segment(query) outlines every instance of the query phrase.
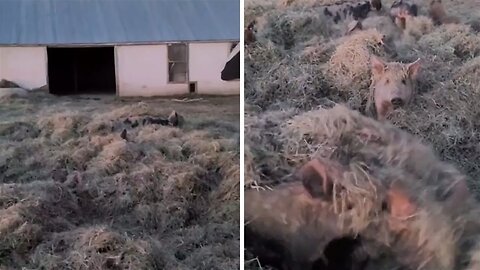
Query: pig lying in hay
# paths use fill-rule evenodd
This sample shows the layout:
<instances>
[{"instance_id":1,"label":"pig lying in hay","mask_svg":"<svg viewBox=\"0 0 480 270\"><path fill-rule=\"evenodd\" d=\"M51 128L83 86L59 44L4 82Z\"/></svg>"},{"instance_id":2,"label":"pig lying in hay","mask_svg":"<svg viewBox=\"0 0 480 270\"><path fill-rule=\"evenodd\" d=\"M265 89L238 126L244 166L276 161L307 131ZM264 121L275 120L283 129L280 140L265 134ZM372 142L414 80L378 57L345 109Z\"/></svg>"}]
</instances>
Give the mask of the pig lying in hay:
<instances>
[{"instance_id":1,"label":"pig lying in hay","mask_svg":"<svg viewBox=\"0 0 480 270\"><path fill-rule=\"evenodd\" d=\"M337 104L333 109L322 109L298 115L282 126L280 136L283 143L282 155L286 157L292 166L302 168L292 176L299 180L280 186L271 191L246 191L245 196L245 213L247 232L259 235L274 242L276 248L290 255L290 261L297 259L312 263L319 259L326 261L328 267L328 257L321 251L331 240L345 237L353 239L358 235L368 244L368 248L351 247L366 251L371 260L366 269L386 269L381 263L383 255L395 258L396 266L408 269L472 269L472 265L478 262L475 241L480 232L476 202L468 190L466 177L451 165L440 161L430 148L414 137L390 125L382 124ZM365 260L364 256L355 256L343 253L344 260ZM319 160L320 166L312 166L312 160ZM263 214L263 220L257 217Z\"/></svg>"}]
</instances>

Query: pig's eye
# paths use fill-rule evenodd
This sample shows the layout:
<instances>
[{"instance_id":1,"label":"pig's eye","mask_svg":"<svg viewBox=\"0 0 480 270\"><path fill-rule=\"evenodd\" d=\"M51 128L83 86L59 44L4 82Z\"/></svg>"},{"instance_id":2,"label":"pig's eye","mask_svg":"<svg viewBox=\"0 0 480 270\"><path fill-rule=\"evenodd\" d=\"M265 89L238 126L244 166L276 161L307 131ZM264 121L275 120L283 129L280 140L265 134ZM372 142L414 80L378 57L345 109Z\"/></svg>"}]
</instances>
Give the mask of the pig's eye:
<instances>
[{"instance_id":1,"label":"pig's eye","mask_svg":"<svg viewBox=\"0 0 480 270\"><path fill-rule=\"evenodd\" d=\"M402 79L401 83L402 81L402 84L406 85L406 80L404 79Z\"/></svg>"},{"instance_id":2,"label":"pig's eye","mask_svg":"<svg viewBox=\"0 0 480 270\"><path fill-rule=\"evenodd\" d=\"M387 84L391 81L388 79L384 82Z\"/></svg>"}]
</instances>

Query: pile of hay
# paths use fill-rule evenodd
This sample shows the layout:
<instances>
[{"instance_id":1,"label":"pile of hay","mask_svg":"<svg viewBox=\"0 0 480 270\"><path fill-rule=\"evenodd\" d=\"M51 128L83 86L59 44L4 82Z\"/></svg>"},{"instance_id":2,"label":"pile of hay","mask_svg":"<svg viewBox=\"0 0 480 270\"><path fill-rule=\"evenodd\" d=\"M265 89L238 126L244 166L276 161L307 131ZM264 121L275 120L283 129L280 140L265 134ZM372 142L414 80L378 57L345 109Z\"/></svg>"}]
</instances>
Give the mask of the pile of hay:
<instances>
[{"instance_id":1,"label":"pile of hay","mask_svg":"<svg viewBox=\"0 0 480 270\"><path fill-rule=\"evenodd\" d=\"M478 248L472 248L478 233L475 202L466 202L462 211L447 209L437 202L435 192L441 192L452 179L466 179L475 196L479 198L480 154L480 112L475 104L480 101L479 84L478 36L467 24L432 26L430 19L422 16L428 11L422 3L419 17L407 24L406 34L395 40L394 52L386 55L385 50L364 38L385 35L389 33L387 21L377 27L366 24L368 29L342 39L335 35L335 26L326 25L317 33L299 31L289 38L294 41L289 49L276 41L282 39L283 34L269 27L277 23L276 18L296 18L303 14L302 21L316 20L316 16L304 11L311 7L298 1L293 5L275 9L258 1L251 1L245 10L251 17L263 22L264 27L258 29L259 40L246 49L245 82L246 104L245 135L245 176L246 186L260 186L272 188L284 181L302 164L315 155L330 157L343 162L369 164L375 175L396 175L424 193L411 192L426 211L422 214L426 221L418 223L420 243L428 243L424 250L412 248L402 250L405 258L409 258L408 252L429 254L438 259L431 262L432 269L475 269L474 262L478 262ZM356 113L337 107L330 112L325 110L341 103L353 110L363 111L366 102L365 98L370 80L368 63L351 60L361 54L365 59L372 54L378 54L386 60L407 63L422 58L417 95L411 106L396 110L389 119L393 126L385 126L363 118ZM353 135L361 125L377 130L386 142L380 145L365 142ZM467 0L448 7L449 15L466 14ZM379 270L398 264L395 257L387 256L384 262L379 262ZM453 246L444 245L441 238L431 236L430 231L437 231L446 239L452 239ZM462 259L473 261L469 268L456 264ZM246 265L251 269L258 269L257 262L253 260ZM472 230L463 230L465 219L474 224L467 226ZM474 20L476 15L470 10L469 21ZM403 135L396 128L406 131L413 136ZM363 38L348 45L348 39ZM386 1L383 6L389 6L392 1ZM384 22L377 16L373 21Z\"/></svg>"},{"instance_id":2,"label":"pile of hay","mask_svg":"<svg viewBox=\"0 0 480 270\"><path fill-rule=\"evenodd\" d=\"M172 109L172 102L152 99L147 102L123 101L106 98L88 100L80 98L55 97L42 93L32 93L25 99L14 99L2 104L0 126L0 248L0 268L17 269L24 267L31 269L183 269L238 269L239 227L239 134L237 101L230 98L196 104L173 104L187 120L181 128L149 124L132 127L125 119L141 119L147 116L165 118ZM127 140L121 139L120 132L127 129Z\"/></svg>"},{"instance_id":3,"label":"pile of hay","mask_svg":"<svg viewBox=\"0 0 480 270\"><path fill-rule=\"evenodd\" d=\"M338 45L334 53L328 63L327 73L339 90L352 92L368 88L370 81L370 61L371 55L386 55L382 50L383 39L383 35L375 29L369 29L364 31L360 31L350 36L346 37L344 41Z\"/></svg>"}]
</instances>

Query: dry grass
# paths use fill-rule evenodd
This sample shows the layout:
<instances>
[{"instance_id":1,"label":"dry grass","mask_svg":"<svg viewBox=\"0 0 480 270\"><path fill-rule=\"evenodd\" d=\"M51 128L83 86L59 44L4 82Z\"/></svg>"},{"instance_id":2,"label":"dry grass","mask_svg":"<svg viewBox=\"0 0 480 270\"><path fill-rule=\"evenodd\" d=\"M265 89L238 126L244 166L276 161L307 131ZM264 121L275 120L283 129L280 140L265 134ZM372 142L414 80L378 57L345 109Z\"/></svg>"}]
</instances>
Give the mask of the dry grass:
<instances>
[{"instance_id":1,"label":"dry grass","mask_svg":"<svg viewBox=\"0 0 480 270\"><path fill-rule=\"evenodd\" d=\"M295 169L313 156L330 157L350 166L351 170L362 167L364 172L358 171L354 173L356 184L351 186L347 198L355 199L355 193L367 190L360 180L366 175L380 180L378 186L384 186L394 179L405 181L411 189L411 193L422 209L417 218L409 225L413 232L409 237L417 241L418 246L390 244L388 234L378 238L380 244L390 245L390 250L384 246L378 250L389 250L397 254L375 259L376 269L395 269L399 262L416 264L427 263L426 269L476 269L474 263L478 263L478 248L473 247L480 232L476 203L469 200L461 210L452 210L437 202L435 192L442 190L454 179L466 179L475 196L480 199L480 132L480 112L478 108L480 80L479 44L478 35L467 23L477 20L480 16L468 1L444 1L449 14L462 17L463 24L434 27L426 15L426 3L421 2L420 17L406 24L406 34L399 36L392 32L388 21L378 17L370 19L364 25L368 30L340 39L337 30L327 24L316 27L321 9L302 0L286 7L274 8L272 3L250 0L245 12L262 23L258 30L258 43L246 49L245 88L247 108L245 121L246 135L245 159L246 186L274 188L278 183L286 181ZM364 112L370 79L368 60L371 54L383 56L385 60L407 63L422 58L422 65L418 85L418 94L410 107L398 110L389 119L392 125L383 125L334 104L343 104L354 110ZM367 212L355 211L358 228L368 234L369 214L378 205L373 202L362 209ZM363 126L372 129L385 141L379 145L359 140L355 135ZM396 54L386 53L374 37L386 34L386 40ZM247 251L248 269L259 269L258 262L253 260ZM299 22L308 22L319 29L312 31L310 27L296 27ZM470 268L461 264L461 260L472 261ZM382 1L385 7L393 1Z\"/></svg>"},{"instance_id":2,"label":"dry grass","mask_svg":"<svg viewBox=\"0 0 480 270\"><path fill-rule=\"evenodd\" d=\"M0 268L13 269L125 269L231 269L239 268L239 98L209 98L193 103L177 103L169 100L151 99L146 101L99 96L97 100L84 97L54 97L38 91L22 97L12 96L0 101L0 225ZM156 125L140 125L134 128L124 123L124 119L141 120L143 116L166 117L173 108L186 118L184 125L180 128ZM127 141L123 140L119 134L127 128Z\"/></svg>"},{"instance_id":3,"label":"dry grass","mask_svg":"<svg viewBox=\"0 0 480 270\"><path fill-rule=\"evenodd\" d=\"M351 92L367 88L370 83L370 59L372 55L380 55L384 56L386 54L382 51L383 35L375 29L369 29L364 31L360 31L350 36L346 37L344 41L338 45L334 53L330 59L326 68L328 76L332 80L339 90Z\"/></svg>"}]
</instances>

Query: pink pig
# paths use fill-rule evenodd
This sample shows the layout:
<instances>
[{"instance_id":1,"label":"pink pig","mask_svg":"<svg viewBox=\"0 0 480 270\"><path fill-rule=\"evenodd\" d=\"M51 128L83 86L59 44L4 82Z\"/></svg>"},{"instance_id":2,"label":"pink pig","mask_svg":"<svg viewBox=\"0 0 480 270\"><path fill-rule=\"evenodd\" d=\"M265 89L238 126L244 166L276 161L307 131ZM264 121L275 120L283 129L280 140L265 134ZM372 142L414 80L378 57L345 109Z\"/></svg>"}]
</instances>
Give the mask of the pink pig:
<instances>
[{"instance_id":1,"label":"pink pig","mask_svg":"<svg viewBox=\"0 0 480 270\"><path fill-rule=\"evenodd\" d=\"M420 58L413 63L405 64L397 62L391 62L387 63L375 56L372 56L371 61L372 82L370 88L370 94L369 101L367 105L367 109L370 109L372 101L374 102L377 116L377 119L382 121L386 119L387 115L396 108L406 105L413 99L415 90L416 81L421 63Z\"/></svg>"}]
</instances>

